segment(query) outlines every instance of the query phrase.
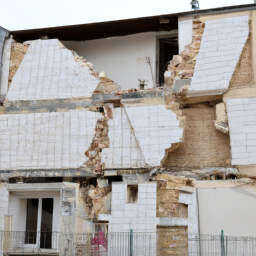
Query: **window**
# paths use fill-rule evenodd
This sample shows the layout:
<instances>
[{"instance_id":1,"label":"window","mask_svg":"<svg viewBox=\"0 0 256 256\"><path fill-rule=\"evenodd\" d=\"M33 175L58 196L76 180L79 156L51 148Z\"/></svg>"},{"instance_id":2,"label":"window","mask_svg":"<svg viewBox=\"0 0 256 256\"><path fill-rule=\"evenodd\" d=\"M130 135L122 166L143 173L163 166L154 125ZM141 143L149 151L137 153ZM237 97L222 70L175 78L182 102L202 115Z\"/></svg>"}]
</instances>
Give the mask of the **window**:
<instances>
[{"instance_id":1,"label":"window","mask_svg":"<svg viewBox=\"0 0 256 256\"><path fill-rule=\"evenodd\" d=\"M53 212L53 198L35 198L31 199L27 199L26 223L25 244L31 244L31 245L40 243L40 248L45 248L50 249L52 246L52 234Z\"/></svg>"},{"instance_id":2,"label":"window","mask_svg":"<svg viewBox=\"0 0 256 256\"><path fill-rule=\"evenodd\" d=\"M127 203L137 203L138 197L138 185L127 185Z\"/></svg>"}]
</instances>

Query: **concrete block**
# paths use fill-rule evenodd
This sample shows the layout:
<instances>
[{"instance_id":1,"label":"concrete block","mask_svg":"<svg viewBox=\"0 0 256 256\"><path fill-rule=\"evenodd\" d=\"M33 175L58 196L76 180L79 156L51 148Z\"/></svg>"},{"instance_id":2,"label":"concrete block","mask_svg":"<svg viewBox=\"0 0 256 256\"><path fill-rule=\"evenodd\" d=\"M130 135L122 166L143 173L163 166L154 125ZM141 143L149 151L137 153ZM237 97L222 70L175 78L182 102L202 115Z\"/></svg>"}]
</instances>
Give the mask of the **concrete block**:
<instances>
[{"instance_id":1,"label":"concrete block","mask_svg":"<svg viewBox=\"0 0 256 256\"><path fill-rule=\"evenodd\" d=\"M177 79L177 77L174 81L172 92L174 94L180 91L180 90L183 86L188 85L190 86L191 82L191 79Z\"/></svg>"}]
</instances>

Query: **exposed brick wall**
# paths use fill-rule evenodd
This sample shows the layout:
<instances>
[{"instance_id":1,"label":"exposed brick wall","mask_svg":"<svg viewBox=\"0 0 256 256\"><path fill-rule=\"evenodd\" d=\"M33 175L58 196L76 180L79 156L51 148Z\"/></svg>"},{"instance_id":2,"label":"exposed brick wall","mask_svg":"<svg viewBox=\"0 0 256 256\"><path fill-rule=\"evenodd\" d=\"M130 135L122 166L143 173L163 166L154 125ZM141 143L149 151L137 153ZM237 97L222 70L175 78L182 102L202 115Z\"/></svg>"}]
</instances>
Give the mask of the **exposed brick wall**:
<instances>
[{"instance_id":1,"label":"exposed brick wall","mask_svg":"<svg viewBox=\"0 0 256 256\"><path fill-rule=\"evenodd\" d=\"M247 86L252 83L252 49L251 42L252 44L250 37L249 37L246 43L244 48L237 66L235 70L229 86L229 88L235 88L245 86Z\"/></svg>"},{"instance_id":2,"label":"exposed brick wall","mask_svg":"<svg viewBox=\"0 0 256 256\"><path fill-rule=\"evenodd\" d=\"M168 157L163 165L170 167L182 167L193 168L208 167L227 166L227 160L230 156L230 140L228 136L216 130L214 126L215 114L215 108L207 106L205 102L205 104L197 104L192 107L183 109L183 115L187 117L187 125L185 129L185 137L184 144L179 147L176 151L169 153Z\"/></svg>"}]
</instances>

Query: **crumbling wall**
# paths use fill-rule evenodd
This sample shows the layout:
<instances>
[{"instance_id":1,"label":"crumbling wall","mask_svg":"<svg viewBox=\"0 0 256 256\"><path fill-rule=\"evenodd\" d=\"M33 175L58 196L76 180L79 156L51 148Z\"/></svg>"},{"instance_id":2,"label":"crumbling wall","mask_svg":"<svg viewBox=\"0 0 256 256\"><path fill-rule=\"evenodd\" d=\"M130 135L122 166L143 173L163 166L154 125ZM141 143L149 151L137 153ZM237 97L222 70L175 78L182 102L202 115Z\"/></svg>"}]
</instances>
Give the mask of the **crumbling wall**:
<instances>
[{"instance_id":1,"label":"crumbling wall","mask_svg":"<svg viewBox=\"0 0 256 256\"><path fill-rule=\"evenodd\" d=\"M230 82L243 50L249 35L249 15L240 16L205 21L205 28L199 53L196 63L194 74L187 94L193 96L200 95L211 95L222 94L228 90Z\"/></svg>"},{"instance_id":2,"label":"crumbling wall","mask_svg":"<svg viewBox=\"0 0 256 256\"><path fill-rule=\"evenodd\" d=\"M11 48L11 52L10 65L9 72L8 89L9 89L13 79L24 57L25 56L28 49L29 45L25 45L14 40L13 40Z\"/></svg>"},{"instance_id":3,"label":"crumbling wall","mask_svg":"<svg viewBox=\"0 0 256 256\"><path fill-rule=\"evenodd\" d=\"M208 103L204 103L192 105L188 108L183 108L182 111L184 116L186 116L186 123L184 144L174 151L169 153L164 165L165 166L173 167L196 168L223 166L226 167L230 166L230 140L227 135L217 130L214 125L215 117L215 111L214 104Z\"/></svg>"},{"instance_id":4,"label":"crumbling wall","mask_svg":"<svg viewBox=\"0 0 256 256\"><path fill-rule=\"evenodd\" d=\"M252 42L251 35L249 35L248 39L245 45L233 75L231 80L230 83L229 88L232 89L236 88L245 87L252 84Z\"/></svg>"},{"instance_id":5,"label":"crumbling wall","mask_svg":"<svg viewBox=\"0 0 256 256\"><path fill-rule=\"evenodd\" d=\"M157 243L157 249L159 254L157 255L166 256L172 255L179 256L187 256L188 254L188 229L187 227L177 226L158 226L157 229L158 236Z\"/></svg>"},{"instance_id":6,"label":"crumbling wall","mask_svg":"<svg viewBox=\"0 0 256 256\"><path fill-rule=\"evenodd\" d=\"M188 218L188 206L179 202L179 191L185 186L192 186L191 180L188 178L178 177L167 175L161 175L159 174L153 179L156 180L158 184L157 189L157 217Z\"/></svg>"},{"instance_id":7,"label":"crumbling wall","mask_svg":"<svg viewBox=\"0 0 256 256\"><path fill-rule=\"evenodd\" d=\"M85 154L88 158L88 159L85 163L86 166L91 167L93 168L93 172L99 174L100 174L102 170L101 161L102 150L109 147L108 128L108 119L104 117L100 117L102 118L99 118L96 124L95 133L95 135L89 149L85 152Z\"/></svg>"},{"instance_id":8,"label":"crumbling wall","mask_svg":"<svg viewBox=\"0 0 256 256\"><path fill-rule=\"evenodd\" d=\"M180 55L175 55L169 65L167 69L167 73L165 75L165 89L167 89L168 90L170 95L172 94L172 90L173 84L175 78L178 77L181 79L188 79L192 77L194 72L194 70L196 63L196 58L199 52L200 47L203 33L204 31L205 23L200 21L200 20L197 16L193 21L193 23L192 42L188 45L185 48L181 53Z\"/></svg>"},{"instance_id":9,"label":"crumbling wall","mask_svg":"<svg viewBox=\"0 0 256 256\"><path fill-rule=\"evenodd\" d=\"M31 41L28 50L17 71L7 94L6 99L10 101L21 100L41 100L78 97L91 97L93 92L99 83L97 76L97 72L93 69L93 65L66 48L62 45L58 39L51 39L49 40L39 40Z\"/></svg>"}]
</instances>

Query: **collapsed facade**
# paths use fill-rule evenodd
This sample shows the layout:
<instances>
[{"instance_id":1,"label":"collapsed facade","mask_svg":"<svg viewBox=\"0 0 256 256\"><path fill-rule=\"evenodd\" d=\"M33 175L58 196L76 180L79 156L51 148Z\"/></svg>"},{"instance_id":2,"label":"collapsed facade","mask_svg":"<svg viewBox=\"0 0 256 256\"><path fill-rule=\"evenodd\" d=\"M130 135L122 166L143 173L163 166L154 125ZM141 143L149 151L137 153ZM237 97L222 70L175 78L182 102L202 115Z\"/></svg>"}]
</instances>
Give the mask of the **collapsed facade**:
<instances>
[{"instance_id":1,"label":"collapsed facade","mask_svg":"<svg viewBox=\"0 0 256 256\"><path fill-rule=\"evenodd\" d=\"M134 51L130 52L122 42L137 37L153 38L159 47L156 57L139 55L135 65L149 81L145 90L139 90L137 84L130 84L131 89L121 86L119 68L116 81L114 72L110 79L105 72L98 73L92 64L76 53L90 50L95 43L109 40L114 42L120 38L98 39L121 34L96 35L93 41L77 42L76 36L66 38L67 27L56 36L50 30L22 31L9 32L1 28L0 32L1 65L0 166L0 230L11 233L20 232L24 236L15 244L8 236L3 239L1 253L12 255L14 249L19 252L19 248L39 248L61 256L61 247L53 236L57 233L71 233L75 234L90 233L147 232L158 235L157 246L145 255L156 255L156 250L160 250L160 255L186 255L193 250L187 238L195 239L199 234L219 235L223 228L227 235L242 236L253 236L254 231L256 159L256 130L255 123L256 109L255 68L256 12L255 4L212 11L199 11L180 14L176 22L172 15L156 18L161 27L152 28L144 21L146 27L140 31L126 27L127 34L121 36L119 47L127 50L127 54L133 57ZM104 61L103 53L109 50L106 45L106 49L99 48L90 61ZM79 255L81 248L77 247L73 253L67 248L64 255ZM123 78L133 72L125 67L121 73ZM117 62L110 67L110 71L121 64ZM165 60L171 54L169 61L167 66ZM66 45L75 47L69 50ZM119 52L112 57L118 58Z\"/></svg>"}]
</instances>

